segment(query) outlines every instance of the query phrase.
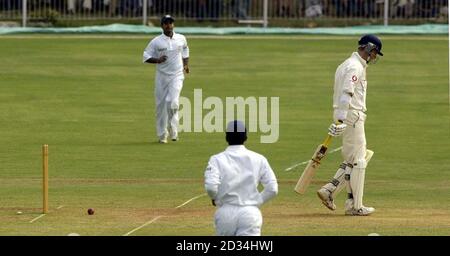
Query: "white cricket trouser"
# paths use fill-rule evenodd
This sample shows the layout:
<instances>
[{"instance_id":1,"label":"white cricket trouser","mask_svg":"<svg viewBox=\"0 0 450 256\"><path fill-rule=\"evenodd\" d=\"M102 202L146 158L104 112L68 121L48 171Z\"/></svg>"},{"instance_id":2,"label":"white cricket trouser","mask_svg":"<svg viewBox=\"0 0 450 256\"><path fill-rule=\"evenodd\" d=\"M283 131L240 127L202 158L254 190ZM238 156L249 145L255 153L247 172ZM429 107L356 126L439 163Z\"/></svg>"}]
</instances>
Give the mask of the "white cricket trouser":
<instances>
[{"instance_id":1,"label":"white cricket trouser","mask_svg":"<svg viewBox=\"0 0 450 256\"><path fill-rule=\"evenodd\" d=\"M156 118L157 136L160 137L166 135L170 132L170 136L177 137L178 129L179 115L178 117L179 102L179 98L183 84L184 74L182 73L179 75L165 75L161 73L157 72L155 79L155 91L156 113Z\"/></svg>"},{"instance_id":2,"label":"white cricket trouser","mask_svg":"<svg viewBox=\"0 0 450 256\"><path fill-rule=\"evenodd\" d=\"M350 186L354 201L354 208L359 209L363 206L362 202L363 198L364 188L365 171L367 164L365 159L366 151L366 142L364 126L366 118L366 114L360 111L354 110L350 110L347 115L347 118L345 122L348 125L343 134L343 143L342 154L344 161L353 165L350 177Z\"/></svg>"},{"instance_id":3,"label":"white cricket trouser","mask_svg":"<svg viewBox=\"0 0 450 256\"><path fill-rule=\"evenodd\" d=\"M216 236L261 236L262 218L262 214L257 206L245 206L225 205L221 205L216 211L215 216L215 220Z\"/></svg>"},{"instance_id":4,"label":"white cricket trouser","mask_svg":"<svg viewBox=\"0 0 450 256\"><path fill-rule=\"evenodd\" d=\"M360 111L350 110L347 115L347 118L345 122L347 124L347 128L344 130L343 137L343 142L342 155L345 161L348 163L354 164L357 161L365 158L366 150L366 141L365 134L364 125L366 118L366 114Z\"/></svg>"}]
</instances>

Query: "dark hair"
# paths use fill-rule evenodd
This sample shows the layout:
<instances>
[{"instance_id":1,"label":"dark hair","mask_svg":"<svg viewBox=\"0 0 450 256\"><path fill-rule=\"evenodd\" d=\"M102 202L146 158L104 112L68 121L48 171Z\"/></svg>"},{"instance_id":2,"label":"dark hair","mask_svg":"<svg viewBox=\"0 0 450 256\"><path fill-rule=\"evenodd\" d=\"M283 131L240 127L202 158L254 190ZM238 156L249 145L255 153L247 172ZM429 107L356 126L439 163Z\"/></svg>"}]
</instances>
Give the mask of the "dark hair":
<instances>
[{"instance_id":1,"label":"dark hair","mask_svg":"<svg viewBox=\"0 0 450 256\"><path fill-rule=\"evenodd\" d=\"M244 123L240 121L236 120L229 122L226 129L226 141L227 141L229 145L242 145L247 139L247 130Z\"/></svg>"},{"instance_id":2,"label":"dark hair","mask_svg":"<svg viewBox=\"0 0 450 256\"><path fill-rule=\"evenodd\" d=\"M227 141L229 145L243 145L244 143L247 139L247 133L245 132L226 132L226 141Z\"/></svg>"}]
</instances>

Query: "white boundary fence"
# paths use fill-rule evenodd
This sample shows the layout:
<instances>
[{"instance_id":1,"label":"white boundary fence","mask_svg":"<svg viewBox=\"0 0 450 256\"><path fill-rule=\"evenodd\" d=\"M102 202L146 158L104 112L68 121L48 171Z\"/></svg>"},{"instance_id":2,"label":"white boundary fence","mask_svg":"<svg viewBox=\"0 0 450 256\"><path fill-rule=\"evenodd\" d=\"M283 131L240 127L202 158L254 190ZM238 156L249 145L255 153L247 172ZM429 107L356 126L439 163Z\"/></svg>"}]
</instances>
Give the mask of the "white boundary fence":
<instances>
[{"instance_id":1,"label":"white boundary fence","mask_svg":"<svg viewBox=\"0 0 450 256\"><path fill-rule=\"evenodd\" d=\"M242 24L259 24L267 28L270 21L312 20L316 21L327 20L341 20L372 21L376 20L381 21L386 25L392 20L411 20L427 22L448 23L448 0L0 0L0 21L20 20L23 26L27 26L28 21L42 20L46 21L59 20L90 21L117 22L127 20L147 24L148 19L156 19L165 14L171 14L179 20L203 22L226 21L235 21Z\"/></svg>"}]
</instances>

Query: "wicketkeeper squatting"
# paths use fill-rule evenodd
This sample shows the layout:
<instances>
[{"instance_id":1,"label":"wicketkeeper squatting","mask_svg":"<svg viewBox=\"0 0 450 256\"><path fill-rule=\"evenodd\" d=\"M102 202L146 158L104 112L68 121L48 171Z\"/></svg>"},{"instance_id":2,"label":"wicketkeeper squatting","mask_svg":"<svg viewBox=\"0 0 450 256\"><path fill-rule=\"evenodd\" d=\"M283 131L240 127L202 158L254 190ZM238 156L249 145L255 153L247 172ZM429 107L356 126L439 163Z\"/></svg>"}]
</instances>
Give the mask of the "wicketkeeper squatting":
<instances>
[{"instance_id":1,"label":"wicketkeeper squatting","mask_svg":"<svg viewBox=\"0 0 450 256\"><path fill-rule=\"evenodd\" d=\"M350 215L358 215L363 216L371 214L376 210L372 207L364 207L363 202L365 171L368 163L374 152L367 150L364 126L366 118L366 96L367 90L366 69L368 65L377 61L377 55L383 56L381 51L382 45L380 39L373 35L364 35L358 42L358 51L354 53L337 68L335 75L333 102L333 116L334 122L329 129L329 134L333 136L343 135L343 143L342 154L344 161L340 166L332 180L316 192L324 205L331 210L336 210L334 199L342 188L347 185L348 198L345 204L345 214Z\"/></svg>"}]
</instances>

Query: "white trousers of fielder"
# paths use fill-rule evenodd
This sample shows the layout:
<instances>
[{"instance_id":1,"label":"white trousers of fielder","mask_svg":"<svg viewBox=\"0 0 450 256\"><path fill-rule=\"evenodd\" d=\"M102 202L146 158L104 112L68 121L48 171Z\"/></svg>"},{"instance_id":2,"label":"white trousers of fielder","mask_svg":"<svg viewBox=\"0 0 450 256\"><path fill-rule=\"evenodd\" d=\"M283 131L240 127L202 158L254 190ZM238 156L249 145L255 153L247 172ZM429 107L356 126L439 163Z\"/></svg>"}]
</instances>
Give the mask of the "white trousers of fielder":
<instances>
[{"instance_id":1,"label":"white trousers of fielder","mask_svg":"<svg viewBox=\"0 0 450 256\"><path fill-rule=\"evenodd\" d=\"M166 136L170 133L171 138L176 138L178 135L178 126L179 118L178 114L179 104L179 99L181 91L183 86L184 74L180 72L180 75L165 75L161 73L157 72L155 79L155 91L156 113L156 120L157 136L161 138L162 136Z\"/></svg>"},{"instance_id":2,"label":"white trousers of fielder","mask_svg":"<svg viewBox=\"0 0 450 256\"><path fill-rule=\"evenodd\" d=\"M262 218L262 214L257 206L244 206L226 205L222 205L216 210L215 217L215 227L217 236L261 236Z\"/></svg>"}]
</instances>

